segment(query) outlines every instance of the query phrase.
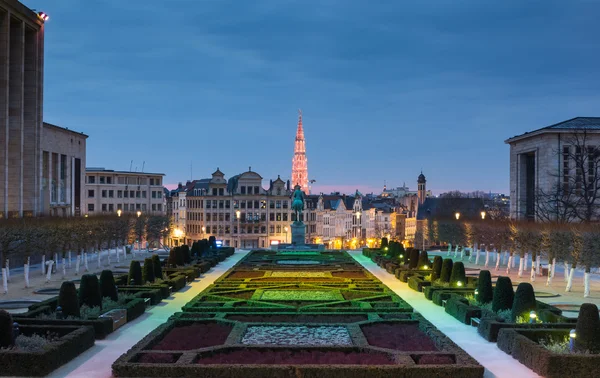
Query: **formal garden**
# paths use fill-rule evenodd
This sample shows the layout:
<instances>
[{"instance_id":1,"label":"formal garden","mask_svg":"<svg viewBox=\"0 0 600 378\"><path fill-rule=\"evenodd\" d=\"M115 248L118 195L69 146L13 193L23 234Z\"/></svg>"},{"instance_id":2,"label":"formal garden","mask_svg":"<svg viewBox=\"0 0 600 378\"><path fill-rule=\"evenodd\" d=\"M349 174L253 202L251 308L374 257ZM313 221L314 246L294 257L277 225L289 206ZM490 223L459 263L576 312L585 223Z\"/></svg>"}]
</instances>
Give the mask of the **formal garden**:
<instances>
[{"instance_id":1,"label":"formal garden","mask_svg":"<svg viewBox=\"0 0 600 378\"><path fill-rule=\"evenodd\" d=\"M191 249L186 245L170 249L168 257L162 258L157 255L150 255L142 261L130 259L127 273L105 269L97 274L89 272L76 279L63 281L57 296L29 305L27 311L12 314L0 308L0 374L12 376L44 376L73 359L93 346L96 339L103 339L124 325L137 319L149 308L158 304L234 253L234 248L217 248L215 239L195 242ZM123 222L118 218L90 220L94 222L107 224ZM97 243L95 248L110 248L113 241L98 242L87 239L91 243ZM128 254L122 253L123 265ZM71 248L77 251L82 251L74 244ZM136 221L128 220L134 229ZM147 223L142 236L147 235ZM15 225L14 236L19 231ZM22 249L14 248L13 253Z\"/></svg>"},{"instance_id":2,"label":"formal garden","mask_svg":"<svg viewBox=\"0 0 600 378\"><path fill-rule=\"evenodd\" d=\"M459 256L453 259L449 251L444 258L437 254L432 260L427 252L409 248L405 250L399 242L383 240L379 249L364 249L362 254L417 292L422 292L424 298L439 306L439 311L444 311L466 325L477 327L478 334L487 341L496 342L499 349L507 353L532 370L545 377L589 377L594 365L600 363L598 344L600 337L600 325L598 309L595 304L587 303L581 306L577 317L564 316L562 309L539 300L531 283L521 282L515 286L509 277L498 274L494 270L480 269L467 271ZM566 230L553 228L540 233L542 247L550 248L556 232L569 234L571 244L569 248L583 250L600 248L595 239L594 230L583 228ZM524 231L513 224L510 228L515 236ZM532 228L524 226L531 233ZM548 293L539 293L542 297Z\"/></svg>"},{"instance_id":3,"label":"formal garden","mask_svg":"<svg viewBox=\"0 0 600 378\"><path fill-rule=\"evenodd\" d=\"M484 368L359 264L347 252L286 251L282 252L259 250L251 252L220 278L186 304L165 323L152 331L113 364L113 375L120 377L144 377L157 376L249 377L334 376L341 374L350 377L410 377L425 376L448 377L483 377Z\"/></svg>"}]
</instances>

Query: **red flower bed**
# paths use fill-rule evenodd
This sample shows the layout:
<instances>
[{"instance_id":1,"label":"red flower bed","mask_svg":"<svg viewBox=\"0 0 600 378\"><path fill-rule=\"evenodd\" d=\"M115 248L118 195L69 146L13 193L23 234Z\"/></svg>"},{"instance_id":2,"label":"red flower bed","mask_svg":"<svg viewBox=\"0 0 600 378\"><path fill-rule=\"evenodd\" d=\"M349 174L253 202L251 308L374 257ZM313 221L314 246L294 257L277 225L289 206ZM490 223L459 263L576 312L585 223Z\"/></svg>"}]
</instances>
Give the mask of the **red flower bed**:
<instances>
[{"instance_id":1,"label":"red flower bed","mask_svg":"<svg viewBox=\"0 0 600 378\"><path fill-rule=\"evenodd\" d=\"M147 354L142 354L139 358L137 362L140 363L175 363L180 355L176 354L164 353L145 353Z\"/></svg>"},{"instance_id":2,"label":"red flower bed","mask_svg":"<svg viewBox=\"0 0 600 378\"><path fill-rule=\"evenodd\" d=\"M388 323L376 323L363 326L361 328L369 344L374 346L403 351L438 351L434 343L429 336L424 333L418 328L418 324Z\"/></svg>"},{"instance_id":3,"label":"red flower bed","mask_svg":"<svg viewBox=\"0 0 600 378\"><path fill-rule=\"evenodd\" d=\"M350 278L348 279L357 278L364 278L366 277L364 273L359 271L344 271L340 272L332 272L332 276L334 277L343 278Z\"/></svg>"},{"instance_id":4,"label":"red flower bed","mask_svg":"<svg viewBox=\"0 0 600 378\"><path fill-rule=\"evenodd\" d=\"M285 322L290 323L351 323L368 320L368 315L251 315L233 314L226 317L229 320L233 320L251 323L256 322L264 322L281 323Z\"/></svg>"},{"instance_id":5,"label":"red flower bed","mask_svg":"<svg viewBox=\"0 0 600 378\"><path fill-rule=\"evenodd\" d=\"M161 341L152 348L152 350L190 350L223 344L226 340L233 327L217 323L197 323L188 326L176 327L169 331Z\"/></svg>"},{"instance_id":6,"label":"red flower bed","mask_svg":"<svg viewBox=\"0 0 600 378\"><path fill-rule=\"evenodd\" d=\"M239 279L256 278L264 276L264 271L236 271L227 276L228 279Z\"/></svg>"},{"instance_id":7,"label":"red flower bed","mask_svg":"<svg viewBox=\"0 0 600 378\"><path fill-rule=\"evenodd\" d=\"M197 364L267 364L288 365L322 364L326 365L337 364L366 365L391 365L393 362L388 355L382 354L353 351L330 351L303 349L237 349L231 350L218 351L202 357L198 359Z\"/></svg>"},{"instance_id":8,"label":"red flower bed","mask_svg":"<svg viewBox=\"0 0 600 378\"><path fill-rule=\"evenodd\" d=\"M417 365L437 365L456 364L454 356L450 355L437 355L434 354L430 355L413 356L413 359Z\"/></svg>"}]
</instances>

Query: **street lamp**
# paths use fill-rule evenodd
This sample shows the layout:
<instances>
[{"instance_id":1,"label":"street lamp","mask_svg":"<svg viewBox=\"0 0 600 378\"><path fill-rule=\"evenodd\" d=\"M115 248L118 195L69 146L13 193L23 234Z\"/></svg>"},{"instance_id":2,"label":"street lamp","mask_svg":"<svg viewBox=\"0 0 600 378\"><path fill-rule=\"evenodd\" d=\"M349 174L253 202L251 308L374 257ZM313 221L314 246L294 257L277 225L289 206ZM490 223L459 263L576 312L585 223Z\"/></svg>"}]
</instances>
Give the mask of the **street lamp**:
<instances>
[{"instance_id":1,"label":"street lamp","mask_svg":"<svg viewBox=\"0 0 600 378\"><path fill-rule=\"evenodd\" d=\"M206 229L205 226L203 226L201 227L202 235L202 239L204 239L204 236L203 238Z\"/></svg>"},{"instance_id":2,"label":"street lamp","mask_svg":"<svg viewBox=\"0 0 600 378\"><path fill-rule=\"evenodd\" d=\"M487 212L483 211L480 213L481 215L482 220L484 220L486 215L486 213Z\"/></svg>"},{"instance_id":3,"label":"street lamp","mask_svg":"<svg viewBox=\"0 0 600 378\"><path fill-rule=\"evenodd\" d=\"M235 213L236 214L237 222L238 241L238 248L241 248L241 236L240 221L241 213L238 209Z\"/></svg>"},{"instance_id":4,"label":"street lamp","mask_svg":"<svg viewBox=\"0 0 600 378\"><path fill-rule=\"evenodd\" d=\"M357 235L360 245L360 240L362 236L361 223L360 224L361 218L361 213L359 210L356 214L357 220L358 230Z\"/></svg>"},{"instance_id":5,"label":"street lamp","mask_svg":"<svg viewBox=\"0 0 600 378\"><path fill-rule=\"evenodd\" d=\"M142 212L138 210L137 213L137 217L139 218L141 216Z\"/></svg>"},{"instance_id":6,"label":"street lamp","mask_svg":"<svg viewBox=\"0 0 600 378\"><path fill-rule=\"evenodd\" d=\"M287 234L288 232L288 227L286 226L285 225L284 229L286 237L286 245L288 242Z\"/></svg>"},{"instance_id":7,"label":"street lamp","mask_svg":"<svg viewBox=\"0 0 600 378\"><path fill-rule=\"evenodd\" d=\"M461 214L458 212L455 213L456 220L459 220Z\"/></svg>"},{"instance_id":8,"label":"street lamp","mask_svg":"<svg viewBox=\"0 0 600 378\"><path fill-rule=\"evenodd\" d=\"M120 217L122 213L122 210L120 209L117 210L117 215Z\"/></svg>"}]
</instances>

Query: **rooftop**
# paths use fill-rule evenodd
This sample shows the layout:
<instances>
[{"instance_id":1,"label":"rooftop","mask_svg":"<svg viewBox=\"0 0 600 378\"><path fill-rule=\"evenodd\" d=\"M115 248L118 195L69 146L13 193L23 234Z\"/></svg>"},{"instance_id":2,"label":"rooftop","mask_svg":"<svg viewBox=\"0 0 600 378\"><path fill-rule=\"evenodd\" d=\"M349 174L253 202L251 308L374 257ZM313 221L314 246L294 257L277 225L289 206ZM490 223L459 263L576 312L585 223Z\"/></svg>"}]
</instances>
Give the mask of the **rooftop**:
<instances>
[{"instance_id":1,"label":"rooftop","mask_svg":"<svg viewBox=\"0 0 600 378\"><path fill-rule=\"evenodd\" d=\"M45 122L43 122L43 126L46 127L58 129L63 131L75 134L79 136L83 136L83 137L87 138L90 137L82 132L78 132L73 130L67 129L69 128L59 126Z\"/></svg>"},{"instance_id":2,"label":"rooftop","mask_svg":"<svg viewBox=\"0 0 600 378\"><path fill-rule=\"evenodd\" d=\"M515 136L505 140L505 143L509 143L520 139L549 132L563 132L583 130L591 130L600 131L600 117L577 117L564 121L538 129Z\"/></svg>"},{"instance_id":3,"label":"rooftop","mask_svg":"<svg viewBox=\"0 0 600 378\"><path fill-rule=\"evenodd\" d=\"M86 174L89 173L114 173L119 174L140 175L154 175L165 176L165 174L163 173L140 172L122 171L118 171L97 167L86 167Z\"/></svg>"}]
</instances>

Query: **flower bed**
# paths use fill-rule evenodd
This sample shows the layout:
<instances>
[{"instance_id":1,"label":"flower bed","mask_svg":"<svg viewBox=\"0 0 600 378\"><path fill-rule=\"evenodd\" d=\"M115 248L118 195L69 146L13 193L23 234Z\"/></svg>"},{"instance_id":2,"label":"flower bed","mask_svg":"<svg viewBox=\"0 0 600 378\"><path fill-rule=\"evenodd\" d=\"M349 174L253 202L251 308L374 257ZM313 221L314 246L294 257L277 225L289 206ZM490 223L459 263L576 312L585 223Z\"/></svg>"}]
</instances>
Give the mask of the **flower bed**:
<instances>
[{"instance_id":1,"label":"flower bed","mask_svg":"<svg viewBox=\"0 0 600 378\"><path fill-rule=\"evenodd\" d=\"M16 348L10 349L0 349L0 374L10 376L46 376L54 370L73 359L80 354L94 345L94 330L90 327L39 325L20 325L20 333L27 336L39 335L43 335L49 332L56 334L58 337L46 343L41 350L35 351L24 351Z\"/></svg>"},{"instance_id":2,"label":"flower bed","mask_svg":"<svg viewBox=\"0 0 600 378\"><path fill-rule=\"evenodd\" d=\"M323 272L319 271L311 272L305 272L301 271L297 272L281 271L273 271L268 277L275 278L331 278L332 274L329 272Z\"/></svg>"},{"instance_id":3,"label":"flower bed","mask_svg":"<svg viewBox=\"0 0 600 378\"><path fill-rule=\"evenodd\" d=\"M321 264L321 262L316 260L279 260L278 259L277 264L282 265L317 265Z\"/></svg>"},{"instance_id":4,"label":"flower bed","mask_svg":"<svg viewBox=\"0 0 600 378\"><path fill-rule=\"evenodd\" d=\"M217 345L222 345L226 340L232 329L231 325L227 325L218 323L210 322L212 323L199 323L172 328L160 341L151 348L153 350L168 350L173 351L190 350Z\"/></svg>"},{"instance_id":5,"label":"flower bed","mask_svg":"<svg viewBox=\"0 0 600 378\"><path fill-rule=\"evenodd\" d=\"M263 271L235 271L227 276L228 279L243 279L254 278L263 277L265 272Z\"/></svg>"},{"instance_id":6,"label":"flower bed","mask_svg":"<svg viewBox=\"0 0 600 378\"><path fill-rule=\"evenodd\" d=\"M502 329L499 334L498 339L498 348L509 354L518 361L542 376L549 378L586 378L594 376L600 364L600 354L564 354L554 353L538 343L541 340L551 338L558 339L568 337L570 327L561 330L551 329L521 330L523 329Z\"/></svg>"},{"instance_id":7,"label":"flower bed","mask_svg":"<svg viewBox=\"0 0 600 378\"><path fill-rule=\"evenodd\" d=\"M364 272L356 271L343 271L339 272L337 271L335 271L330 273L333 277L340 278L356 279L367 278L367 277Z\"/></svg>"},{"instance_id":8,"label":"flower bed","mask_svg":"<svg viewBox=\"0 0 600 378\"><path fill-rule=\"evenodd\" d=\"M413 323L395 322L393 323L381 322L369 324L360 327L369 344L374 346L403 351L439 351L433 341L424 333L419 328L418 323Z\"/></svg>"},{"instance_id":9,"label":"flower bed","mask_svg":"<svg viewBox=\"0 0 600 378\"><path fill-rule=\"evenodd\" d=\"M242 344L251 345L281 345L304 346L349 346L353 343L346 327L340 326L249 326L241 341Z\"/></svg>"},{"instance_id":10,"label":"flower bed","mask_svg":"<svg viewBox=\"0 0 600 378\"><path fill-rule=\"evenodd\" d=\"M351 314L345 315L315 315L301 314L297 315L279 314L275 315L269 314L227 314L224 319L250 323L254 323L258 322L263 323L353 323L368 320L368 316Z\"/></svg>"},{"instance_id":11,"label":"flower bed","mask_svg":"<svg viewBox=\"0 0 600 378\"><path fill-rule=\"evenodd\" d=\"M305 300L314 301L335 301L344 300L343 296L337 291L313 290L266 290L260 296L260 300L273 301L286 301L290 300L295 301L301 301Z\"/></svg>"}]
</instances>

